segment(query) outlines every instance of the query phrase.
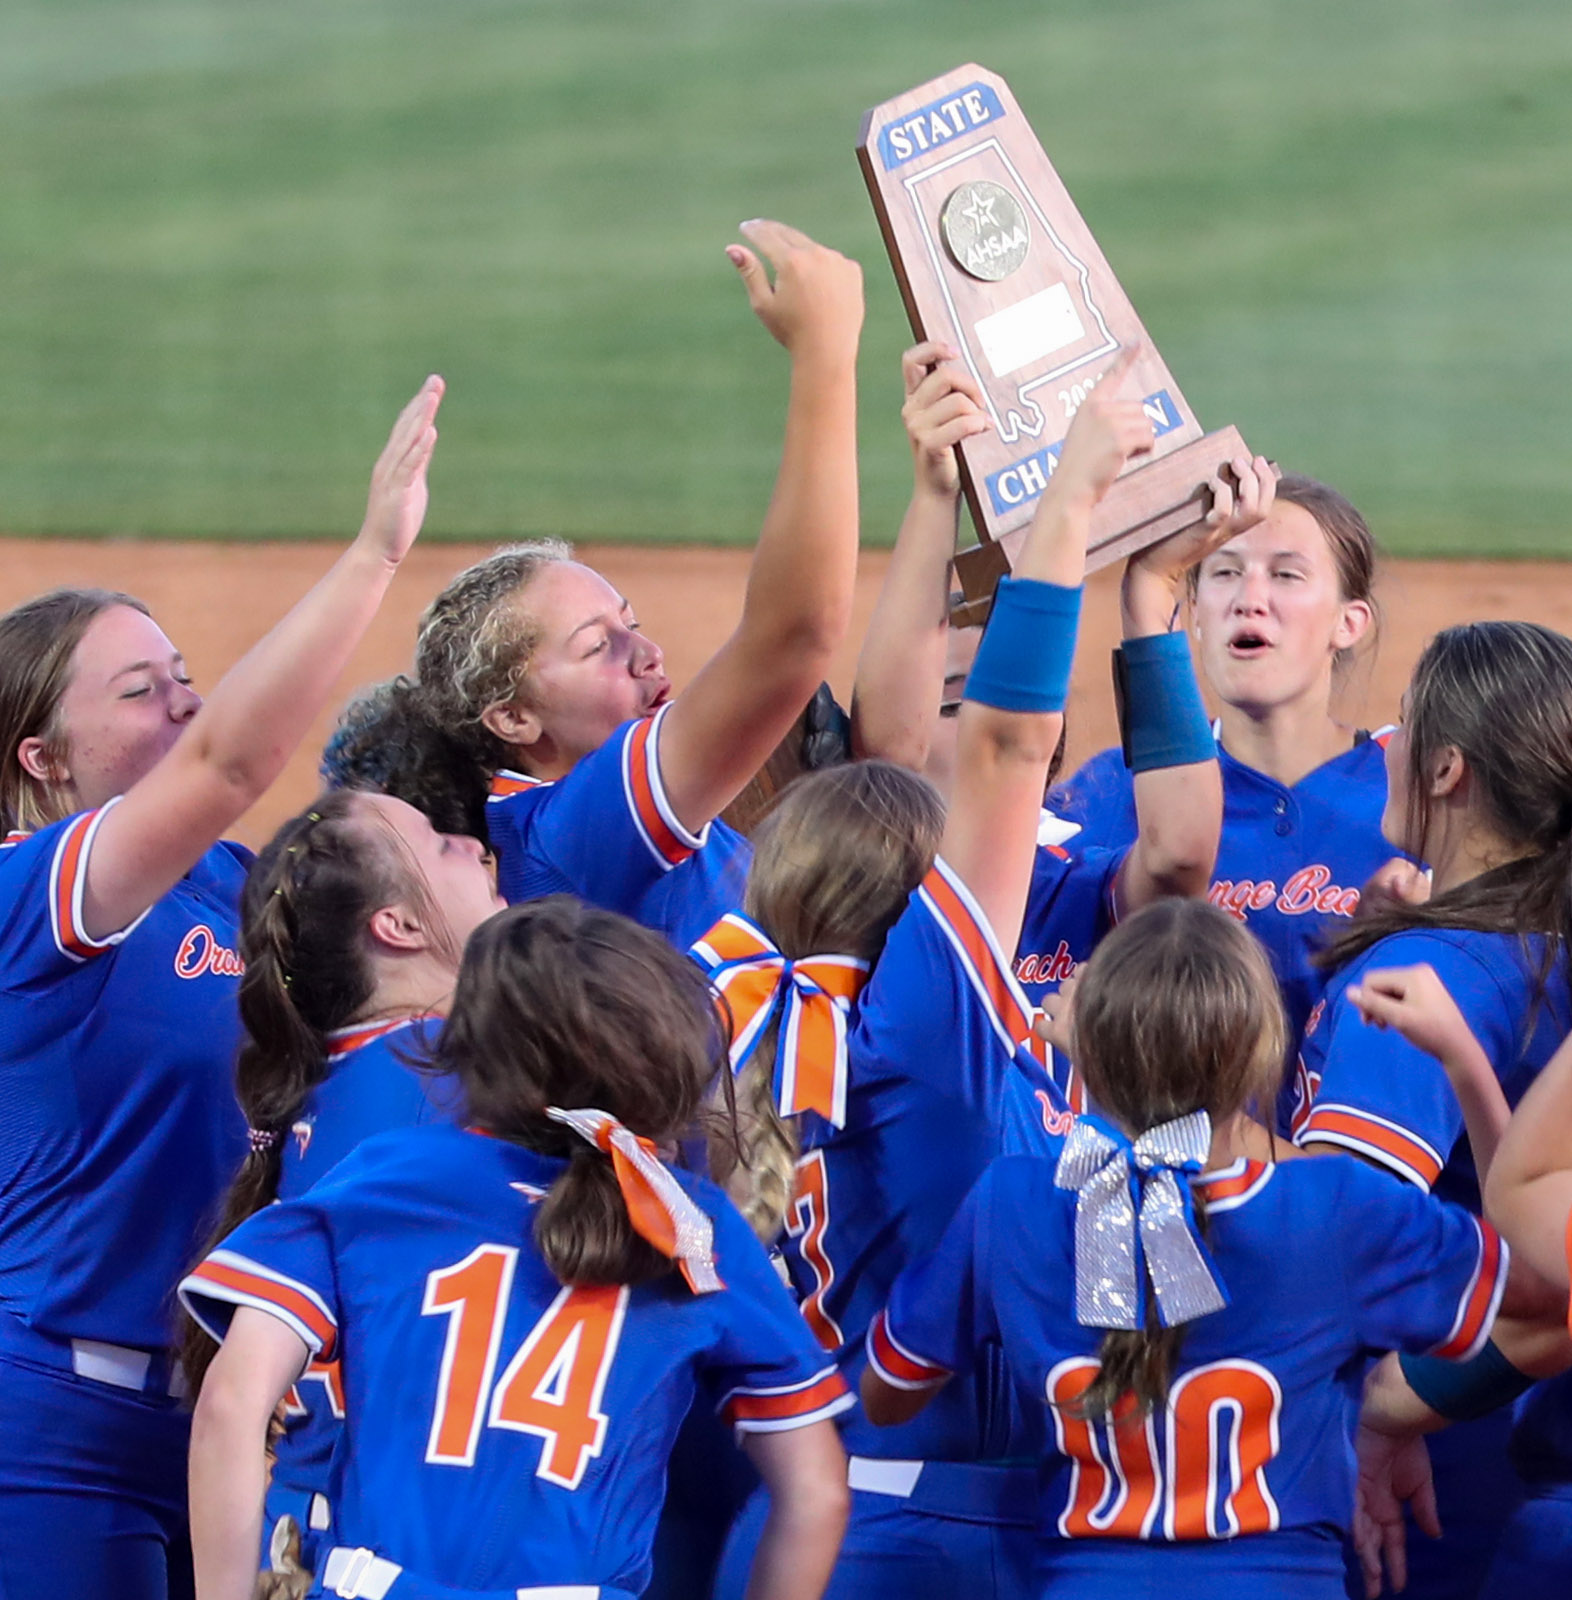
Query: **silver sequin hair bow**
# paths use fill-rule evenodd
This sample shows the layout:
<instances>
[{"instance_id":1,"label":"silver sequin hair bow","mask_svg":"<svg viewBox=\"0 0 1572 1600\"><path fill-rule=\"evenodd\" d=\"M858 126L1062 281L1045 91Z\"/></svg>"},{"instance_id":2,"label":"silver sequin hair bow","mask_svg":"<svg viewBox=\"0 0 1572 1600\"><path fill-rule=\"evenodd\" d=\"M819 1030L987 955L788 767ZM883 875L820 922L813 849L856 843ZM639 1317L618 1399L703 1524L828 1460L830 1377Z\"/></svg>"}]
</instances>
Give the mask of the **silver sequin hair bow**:
<instances>
[{"instance_id":1,"label":"silver sequin hair bow","mask_svg":"<svg viewBox=\"0 0 1572 1600\"><path fill-rule=\"evenodd\" d=\"M1202 1110L1148 1130L1135 1140L1095 1116L1081 1115L1068 1136L1054 1174L1058 1188L1077 1191L1075 1238L1076 1316L1082 1326L1134 1331L1145 1326L1145 1277L1150 1275L1161 1323L1168 1328L1222 1309L1228 1301L1198 1230L1189 1178L1201 1173L1210 1148L1211 1120Z\"/></svg>"}]
</instances>

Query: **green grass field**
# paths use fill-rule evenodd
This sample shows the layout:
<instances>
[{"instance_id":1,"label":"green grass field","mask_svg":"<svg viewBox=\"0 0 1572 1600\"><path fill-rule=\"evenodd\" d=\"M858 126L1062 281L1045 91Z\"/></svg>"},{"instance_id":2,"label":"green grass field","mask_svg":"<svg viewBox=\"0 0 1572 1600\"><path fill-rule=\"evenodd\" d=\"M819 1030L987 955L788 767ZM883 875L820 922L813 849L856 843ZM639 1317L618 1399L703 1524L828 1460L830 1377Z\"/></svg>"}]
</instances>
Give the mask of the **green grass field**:
<instances>
[{"instance_id":1,"label":"green grass field","mask_svg":"<svg viewBox=\"0 0 1572 1600\"><path fill-rule=\"evenodd\" d=\"M1005 74L1203 422L1237 422L1255 447L1342 486L1366 509L1388 547L1403 554L1572 554L1572 33L1564 0L947 0L11 0L0 32L0 528L46 534L305 535L351 530L386 422L428 369L449 377L430 528L435 535L751 540L769 491L784 391L784 360L753 322L721 251L741 217L777 214L861 257L869 285L862 430L867 537L890 536L907 490L896 359L907 330L852 151L862 109L969 58Z\"/></svg>"}]
</instances>

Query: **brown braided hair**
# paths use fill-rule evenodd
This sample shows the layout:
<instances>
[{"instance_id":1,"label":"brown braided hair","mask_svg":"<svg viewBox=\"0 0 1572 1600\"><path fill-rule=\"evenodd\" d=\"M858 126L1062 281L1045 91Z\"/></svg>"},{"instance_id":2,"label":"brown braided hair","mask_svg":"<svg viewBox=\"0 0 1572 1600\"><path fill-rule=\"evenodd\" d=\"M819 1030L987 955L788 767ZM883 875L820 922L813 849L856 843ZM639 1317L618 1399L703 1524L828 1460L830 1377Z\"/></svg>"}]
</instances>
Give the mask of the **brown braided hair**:
<instances>
[{"instance_id":1,"label":"brown braided hair","mask_svg":"<svg viewBox=\"0 0 1572 1600\"><path fill-rule=\"evenodd\" d=\"M419 876L363 796L345 789L323 793L306 811L285 822L254 862L242 894L240 948L245 967L237 999L245 1032L236 1063L236 1095L250 1127L257 1134L225 1197L220 1220L204 1255L244 1220L277 1199L284 1143L311 1093L327 1077L328 1035L356 1021L373 998L374 986L364 931L373 912L388 904L419 899ZM187 1318L182 1360L194 1395L216 1348L209 1336Z\"/></svg>"}]
</instances>

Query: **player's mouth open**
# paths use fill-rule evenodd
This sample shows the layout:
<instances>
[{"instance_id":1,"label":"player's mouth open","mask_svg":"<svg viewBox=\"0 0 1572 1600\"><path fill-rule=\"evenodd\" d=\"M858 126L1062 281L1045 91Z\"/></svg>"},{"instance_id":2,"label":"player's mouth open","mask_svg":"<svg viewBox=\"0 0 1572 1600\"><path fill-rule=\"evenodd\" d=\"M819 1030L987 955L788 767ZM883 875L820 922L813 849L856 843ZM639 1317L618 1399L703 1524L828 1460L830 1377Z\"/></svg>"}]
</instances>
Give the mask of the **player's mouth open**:
<instances>
[{"instance_id":1,"label":"player's mouth open","mask_svg":"<svg viewBox=\"0 0 1572 1600\"><path fill-rule=\"evenodd\" d=\"M1272 644L1263 635L1249 630L1243 630L1228 642L1228 653L1236 659L1255 659L1270 650Z\"/></svg>"},{"instance_id":2,"label":"player's mouth open","mask_svg":"<svg viewBox=\"0 0 1572 1600\"><path fill-rule=\"evenodd\" d=\"M651 715L671 700L672 696L672 686L669 679L663 679L659 688L656 693L648 703L645 709L644 715Z\"/></svg>"}]
</instances>

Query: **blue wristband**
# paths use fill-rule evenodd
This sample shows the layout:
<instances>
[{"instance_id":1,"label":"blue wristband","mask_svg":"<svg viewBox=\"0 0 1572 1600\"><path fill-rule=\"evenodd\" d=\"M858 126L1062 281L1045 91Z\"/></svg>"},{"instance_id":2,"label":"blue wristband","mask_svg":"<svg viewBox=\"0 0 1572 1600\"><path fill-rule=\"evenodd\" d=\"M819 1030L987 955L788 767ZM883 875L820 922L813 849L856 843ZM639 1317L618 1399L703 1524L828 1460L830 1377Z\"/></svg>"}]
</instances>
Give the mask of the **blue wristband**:
<instances>
[{"instance_id":1,"label":"blue wristband","mask_svg":"<svg viewBox=\"0 0 1572 1600\"><path fill-rule=\"evenodd\" d=\"M1036 580L1004 577L998 583L988 621L965 687L963 698L1006 711L1037 713L1063 711L1076 645L1082 590Z\"/></svg>"},{"instance_id":2,"label":"blue wristband","mask_svg":"<svg viewBox=\"0 0 1572 1600\"><path fill-rule=\"evenodd\" d=\"M1125 764L1134 773L1216 759L1216 744L1199 691L1186 638L1181 632L1139 637L1127 641L1114 652L1115 691Z\"/></svg>"},{"instance_id":3,"label":"blue wristband","mask_svg":"<svg viewBox=\"0 0 1572 1600\"><path fill-rule=\"evenodd\" d=\"M1513 1401L1537 1381L1514 1366L1491 1340L1471 1359L1459 1362L1433 1357L1403 1355L1398 1359L1405 1379L1418 1397L1431 1409L1455 1422L1477 1419Z\"/></svg>"}]
</instances>

